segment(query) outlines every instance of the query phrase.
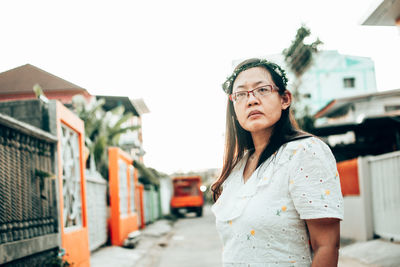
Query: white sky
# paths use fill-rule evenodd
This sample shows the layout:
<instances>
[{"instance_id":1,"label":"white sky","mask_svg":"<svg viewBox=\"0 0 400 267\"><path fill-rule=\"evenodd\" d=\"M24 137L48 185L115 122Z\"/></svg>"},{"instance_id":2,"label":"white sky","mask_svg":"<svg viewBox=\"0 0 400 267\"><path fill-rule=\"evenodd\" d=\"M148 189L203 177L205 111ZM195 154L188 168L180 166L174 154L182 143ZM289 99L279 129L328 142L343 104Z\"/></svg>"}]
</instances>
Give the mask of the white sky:
<instances>
[{"instance_id":1,"label":"white sky","mask_svg":"<svg viewBox=\"0 0 400 267\"><path fill-rule=\"evenodd\" d=\"M400 88L399 68L400 56L400 36L396 27L382 27L360 26L361 20L376 0L296 1L224 1L212 0L190 1L7 1L0 1L0 24L2 36L0 47L0 72L29 63L87 89L91 94L124 95L134 98L143 98L151 112L143 116L143 133L146 165L167 173L221 167L224 141L226 98L220 86L231 70L231 60L279 53L289 45L301 23L305 23L324 43L322 49L339 51L344 54L370 57L375 61L378 91Z\"/></svg>"}]
</instances>

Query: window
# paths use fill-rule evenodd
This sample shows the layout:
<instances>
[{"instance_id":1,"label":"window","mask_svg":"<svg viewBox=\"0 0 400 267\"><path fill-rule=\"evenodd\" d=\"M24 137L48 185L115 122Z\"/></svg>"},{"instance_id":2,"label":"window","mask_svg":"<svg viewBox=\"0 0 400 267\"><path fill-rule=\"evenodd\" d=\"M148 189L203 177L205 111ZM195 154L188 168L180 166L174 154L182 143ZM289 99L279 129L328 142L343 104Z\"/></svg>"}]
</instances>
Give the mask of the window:
<instances>
[{"instance_id":1,"label":"window","mask_svg":"<svg viewBox=\"0 0 400 267\"><path fill-rule=\"evenodd\" d=\"M354 77L350 77L348 78L344 78L343 81L344 88L355 88L355 79Z\"/></svg>"},{"instance_id":2,"label":"window","mask_svg":"<svg viewBox=\"0 0 400 267\"><path fill-rule=\"evenodd\" d=\"M385 106L385 112L391 112L395 111L400 110L400 105L387 105L389 106Z\"/></svg>"}]
</instances>

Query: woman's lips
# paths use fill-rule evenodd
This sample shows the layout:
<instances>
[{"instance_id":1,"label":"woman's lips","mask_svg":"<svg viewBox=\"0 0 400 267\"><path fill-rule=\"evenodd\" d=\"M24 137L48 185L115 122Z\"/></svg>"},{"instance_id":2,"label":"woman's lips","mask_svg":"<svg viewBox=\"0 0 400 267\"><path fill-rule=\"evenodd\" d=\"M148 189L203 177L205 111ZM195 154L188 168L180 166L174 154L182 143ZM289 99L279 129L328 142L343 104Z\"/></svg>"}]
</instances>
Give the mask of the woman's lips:
<instances>
[{"instance_id":1,"label":"woman's lips","mask_svg":"<svg viewBox=\"0 0 400 267\"><path fill-rule=\"evenodd\" d=\"M253 111L249 113L248 118L253 117L254 117L264 114L262 112L258 111Z\"/></svg>"}]
</instances>

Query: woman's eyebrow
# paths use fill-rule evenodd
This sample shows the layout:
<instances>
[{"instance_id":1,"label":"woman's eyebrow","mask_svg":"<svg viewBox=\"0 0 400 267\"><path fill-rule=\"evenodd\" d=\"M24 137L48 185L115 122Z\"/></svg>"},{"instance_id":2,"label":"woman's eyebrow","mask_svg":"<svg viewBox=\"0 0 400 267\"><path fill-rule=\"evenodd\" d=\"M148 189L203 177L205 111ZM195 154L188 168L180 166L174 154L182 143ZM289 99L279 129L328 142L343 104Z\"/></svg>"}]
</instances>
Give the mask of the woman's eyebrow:
<instances>
[{"instance_id":1,"label":"woman's eyebrow","mask_svg":"<svg viewBox=\"0 0 400 267\"><path fill-rule=\"evenodd\" d=\"M264 83L268 84L268 82L266 81L260 81L253 83L252 86L257 86ZM238 89L244 88L247 86L243 85L240 85L234 88Z\"/></svg>"}]
</instances>

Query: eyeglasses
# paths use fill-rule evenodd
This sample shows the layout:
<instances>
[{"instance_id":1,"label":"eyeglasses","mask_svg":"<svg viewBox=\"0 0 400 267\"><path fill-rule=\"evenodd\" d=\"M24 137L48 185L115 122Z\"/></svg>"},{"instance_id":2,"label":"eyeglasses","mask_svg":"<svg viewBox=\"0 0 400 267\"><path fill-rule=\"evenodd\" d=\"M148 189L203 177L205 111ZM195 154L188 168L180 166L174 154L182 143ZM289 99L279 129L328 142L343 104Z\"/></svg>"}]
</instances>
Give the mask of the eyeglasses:
<instances>
[{"instance_id":1,"label":"eyeglasses","mask_svg":"<svg viewBox=\"0 0 400 267\"><path fill-rule=\"evenodd\" d=\"M259 98L266 96L272 93L273 89L278 90L280 89L276 86L274 85L264 85L266 86L259 87L252 90L246 91L240 91L233 93L229 95L229 98L232 102L237 103L243 102L245 100L249 98L250 93L252 93L254 97Z\"/></svg>"}]
</instances>

